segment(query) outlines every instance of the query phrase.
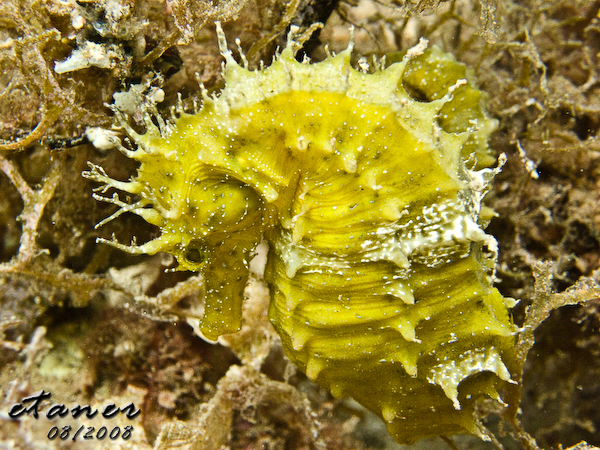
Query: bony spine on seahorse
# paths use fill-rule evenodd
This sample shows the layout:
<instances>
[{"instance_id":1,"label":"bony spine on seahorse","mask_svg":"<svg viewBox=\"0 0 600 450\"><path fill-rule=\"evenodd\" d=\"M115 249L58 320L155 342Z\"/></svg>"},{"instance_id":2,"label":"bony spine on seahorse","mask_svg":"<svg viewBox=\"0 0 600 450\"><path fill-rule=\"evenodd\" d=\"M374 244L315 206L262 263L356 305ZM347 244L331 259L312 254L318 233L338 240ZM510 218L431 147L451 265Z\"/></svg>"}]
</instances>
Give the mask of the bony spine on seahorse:
<instances>
[{"instance_id":1,"label":"bony spine on seahorse","mask_svg":"<svg viewBox=\"0 0 600 450\"><path fill-rule=\"evenodd\" d=\"M516 329L508 311L515 301L503 297L491 284L496 260L496 240L482 231L492 215L480 202L496 170L468 168L464 160L477 161L480 168L491 164L487 140L497 123L484 112L484 95L473 86L469 70L436 47L426 49L423 42L396 63L372 73L357 71L349 64L352 47L317 64L295 61L296 46L292 38L271 66L256 72L237 65L217 24L220 48L225 60L225 86L218 96L203 95L202 108L194 114L181 113L173 123L166 123L156 114L146 113L146 134L137 134L117 110L120 125L138 147L133 151L114 141L122 152L141 163L137 174L129 183L112 180L97 165L84 175L103 184L101 192L111 187L139 196L137 203L128 204L114 198L96 197L121 207L111 218L125 211L137 214L161 229L161 236L140 246L109 243L130 253L173 253L183 269L204 271L207 286L205 312L200 329L210 339L239 330L249 257L263 234L270 246L265 276L272 295L268 316L281 337L287 355L314 381L330 389L335 396L349 395L384 419L393 438L404 444L426 436L466 432L484 436L484 430L475 417L476 402L486 396L501 400L498 391L518 370L514 347Z\"/></svg>"}]
</instances>

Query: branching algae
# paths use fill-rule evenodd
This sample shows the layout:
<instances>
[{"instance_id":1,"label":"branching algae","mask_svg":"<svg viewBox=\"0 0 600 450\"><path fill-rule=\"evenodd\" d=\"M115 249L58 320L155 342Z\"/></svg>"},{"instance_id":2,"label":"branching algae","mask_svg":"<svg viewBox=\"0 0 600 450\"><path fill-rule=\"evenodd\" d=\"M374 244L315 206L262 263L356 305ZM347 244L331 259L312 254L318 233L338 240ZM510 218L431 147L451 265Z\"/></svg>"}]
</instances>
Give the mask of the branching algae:
<instances>
[{"instance_id":1,"label":"branching algae","mask_svg":"<svg viewBox=\"0 0 600 450\"><path fill-rule=\"evenodd\" d=\"M181 268L205 273L207 294L201 330L210 339L240 329L243 293L248 277L248 259L263 235L270 245L265 277L271 290L270 320L280 335L288 357L315 382L328 388L335 397L350 396L381 417L398 443L409 443L426 436L468 433L484 436L475 414L476 402L486 396L502 401L497 391L516 377L519 369L514 350L516 329L509 312L515 301L503 297L492 285L497 246L494 238L482 231L493 214L480 204L495 170L484 167L493 161L486 142L497 123L485 114L483 94L475 88L465 67L436 47L417 46L396 63L370 74L353 69L349 63L352 46L320 63L296 62L294 55L299 46L292 39L270 67L252 72L236 63L218 26L220 49L226 61L224 75L226 86L217 97L204 94L203 106L194 114L182 113L172 124L146 113L146 134L137 134L121 115L120 123L137 147L132 150L115 141L120 150L140 163L137 175L127 183L111 179L97 165L83 175L103 184L98 191L114 188L138 196L134 203L98 196L121 207L113 216L132 211L161 229L161 236L143 245L110 243L126 252L152 254L165 251L175 256Z\"/></svg>"}]
</instances>

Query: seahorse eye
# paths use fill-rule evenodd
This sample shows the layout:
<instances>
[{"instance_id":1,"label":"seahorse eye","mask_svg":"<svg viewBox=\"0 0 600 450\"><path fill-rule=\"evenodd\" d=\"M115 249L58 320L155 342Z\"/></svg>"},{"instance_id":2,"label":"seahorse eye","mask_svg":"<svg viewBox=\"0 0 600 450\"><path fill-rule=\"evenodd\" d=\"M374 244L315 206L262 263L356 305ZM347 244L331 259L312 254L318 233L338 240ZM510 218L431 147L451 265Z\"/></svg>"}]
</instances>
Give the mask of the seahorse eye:
<instances>
[{"instance_id":1,"label":"seahorse eye","mask_svg":"<svg viewBox=\"0 0 600 450\"><path fill-rule=\"evenodd\" d=\"M191 264L201 264L205 262L206 256L205 252L201 248L201 244L197 241L192 241L185 251L184 256L187 262Z\"/></svg>"}]
</instances>

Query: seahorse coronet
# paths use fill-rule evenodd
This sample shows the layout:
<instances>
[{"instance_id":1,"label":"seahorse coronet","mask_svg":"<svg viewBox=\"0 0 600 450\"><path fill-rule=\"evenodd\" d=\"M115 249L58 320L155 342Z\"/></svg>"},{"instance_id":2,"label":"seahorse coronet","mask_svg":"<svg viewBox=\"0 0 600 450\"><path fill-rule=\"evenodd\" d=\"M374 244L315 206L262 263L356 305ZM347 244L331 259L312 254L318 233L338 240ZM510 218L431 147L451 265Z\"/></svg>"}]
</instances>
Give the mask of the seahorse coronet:
<instances>
[{"instance_id":1,"label":"seahorse coronet","mask_svg":"<svg viewBox=\"0 0 600 450\"><path fill-rule=\"evenodd\" d=\"M135 213L160 229L161 236L140 245L101 240L128 252L152 254L163 251L174 254L182 270L203 271L206 281L205 312L199 328L210 340L241 327L243 292L249 275L248 262L262 237L270 244L265 277L272 295L268 313L289 358L312 380L328 388L336 398L349 395L386 421L391 434L399 443L409 443L426 436L471 433L482 436L482 428L475 416L476 401L487 396L502 401L498 392L512 381L519 368L515 353L515 328L509 312L515 301L501 296L492 284L498 248L495 239L483 230L494 213L481 204L489 183L501 167L490 168L494 160L486 142L498 123L485 112L485 95L475 87L472 72L438 47L421 44L404 54L399 61L370 73L351 67L351 47L318 63L295 61L296 44L291 34L285 47L268 68L251 71L236 62L218 23L218 42L225 61L223 71L225 86L219 94L210 96L202 86L203 106L192 115L181 111L172 123L161 119L151 101L145 107L145 134L136 133L119 110L116 118L136 147L132 149L115 140L118 149L140 163L136 176L126 182L113 180L98 166L92 164L84 176L101 183L100 194L111 188L138 196L133 204L95 193L96 197L120 208L101 225L125 212Z\"/></svg>"}]
</instances>

